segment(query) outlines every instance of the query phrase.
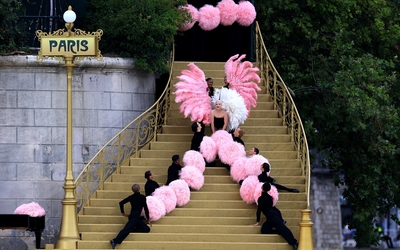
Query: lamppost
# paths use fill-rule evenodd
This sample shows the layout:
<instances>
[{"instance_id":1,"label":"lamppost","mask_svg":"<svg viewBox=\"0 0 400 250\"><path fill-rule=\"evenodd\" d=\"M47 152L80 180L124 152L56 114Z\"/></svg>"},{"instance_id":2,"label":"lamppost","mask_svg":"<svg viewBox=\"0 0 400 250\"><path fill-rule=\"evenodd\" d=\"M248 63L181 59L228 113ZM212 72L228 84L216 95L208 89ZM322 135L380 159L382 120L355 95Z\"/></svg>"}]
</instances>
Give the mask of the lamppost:
<instances>
[{"instance_id":1,"label":"lamppost","mask_svg":"<svg viewBox=\"0 0 400 250\"><path fill-rule=\"evenodd\" d=\"M61 226L58 240L56 244L56 249L76 249L78 240L80 239L78 230L77 217L77 202L75 198L75 191L76 187L74 183L72 153L72 77L74 62L82 60L86 58L96 58L102 61L102 56L98 48L98 43L103 33L102 29L95 32L87 33L79 29L72 31L73 23L76 19L76 14L70 5L63 16L65 23L66 30L60 29L49 34L38 30L36 34L40 43L40 50L38 54L37 60L42 61L46 59L55 59L64 63L67 71L67 114L66 149L66 171L64 187L64 198L62 201L62 215Z\"/></svg>"}]
</instances>

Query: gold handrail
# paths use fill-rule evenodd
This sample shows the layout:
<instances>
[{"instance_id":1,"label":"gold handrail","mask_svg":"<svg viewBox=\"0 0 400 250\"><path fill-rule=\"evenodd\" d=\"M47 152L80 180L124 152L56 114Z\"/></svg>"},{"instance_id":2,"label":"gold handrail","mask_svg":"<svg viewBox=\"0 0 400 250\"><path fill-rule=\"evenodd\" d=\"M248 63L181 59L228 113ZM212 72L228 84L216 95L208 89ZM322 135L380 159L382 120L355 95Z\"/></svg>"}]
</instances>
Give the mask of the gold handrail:
<instances>
[{"instance_id":1,"label":"gold handrail","mask_svg":"<svg viewBox=\"0 0 400 250\"><path fill-rule=\"evenodd\" d=\"M82 209L88 202L91 196L98 190L102 190L105 182L111 175L114 172L120 173L120 166L127 163L132 156L137 156L138 151L152 141L156 141L157 134L166 123L166 119L170 104L170 84L172 75L174 58L174 45L170 54L169 65L170 72L168 82L161 96L152 106L131 122L103 146L84 168L75 180L76 189L77 213L80 213Z\"/></svg>"},{"instance_id":2,"label":"gold handrail","mask_svg":"<svg viewBox=\"0 0 400 250\"><path fill-rule=\"evenodd\" d=\"M283 119L284 125L286 125L290 131L293 141L298 152L298 158L300 159L302 174L305 178L306 182L307 204L308 210L310 206L310 162L308 145L303 125L301 119L294 102L286 85L274 66L265 46L260 28L258 22L256 22L255 29L256 29L255 36L255 43L256 61L259 67L262 81L262 85L266 86L266 91L272 98L274 102L274 106L279 112Z\"/></svg>"}]
</instances>

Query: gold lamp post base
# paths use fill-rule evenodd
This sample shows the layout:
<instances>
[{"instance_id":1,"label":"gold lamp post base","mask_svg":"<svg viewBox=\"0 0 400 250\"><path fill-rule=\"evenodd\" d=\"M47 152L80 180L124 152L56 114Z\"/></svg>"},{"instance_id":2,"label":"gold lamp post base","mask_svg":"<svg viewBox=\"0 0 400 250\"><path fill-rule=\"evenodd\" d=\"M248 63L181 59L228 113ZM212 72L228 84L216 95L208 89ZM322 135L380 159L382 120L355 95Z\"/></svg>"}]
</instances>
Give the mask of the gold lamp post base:
<instances>
[{"instance_id":1,"label":"gold lamp post base","mask_svg":"<svg viewBox=\"0 0 400 250\"><path fill-rule=\"evenodd\" d=\"M314 249L313 244L312 229L313 223L312 223L310 218L311 210L307 209L303 209L305 210L301 210L302 216L302 218L300 224L300 237L299 241L298 250L312 250Z\"/></svg>"}]
</instances>

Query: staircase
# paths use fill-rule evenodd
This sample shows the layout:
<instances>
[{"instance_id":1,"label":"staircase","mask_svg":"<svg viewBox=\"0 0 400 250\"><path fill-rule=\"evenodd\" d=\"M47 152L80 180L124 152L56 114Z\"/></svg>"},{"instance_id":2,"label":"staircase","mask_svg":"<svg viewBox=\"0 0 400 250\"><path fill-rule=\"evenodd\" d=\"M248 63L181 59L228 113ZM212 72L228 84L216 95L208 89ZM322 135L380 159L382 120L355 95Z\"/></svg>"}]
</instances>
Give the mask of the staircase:
<instances>
[{"instance_id":1,"label":"staircase","mask_svg":"<svg viewBox=\"0 0 400 250\"><path fill-rule=\"evenodd\" d=\"M260 235L260 227L249 226L255 222L256 204L247 205L239 196L239 185L232 180L227 169L217 162L216 167L207 167L204 173L206 183L199 191L191 191L191 200L183 207L178 207L161 219L153 223L150 234L131 233L117 249L227 249L231 250L248 248L255 249L264 249L289 250L293 249L280 235ZM166 182L167 169L171 162L172 155L179 154L182 158L185 152L190 149L190 142L193 135L190 127L191 121L179 113L179 105L174 102L175 95L171 95L171 104L166 125L162 129L162 133L157 135L157 140L141 150L137 158L130 158L130 164L121 168L121 174L114 173L104 185L104 189L97 191L90 201L90 205L83 208L83 214L78 216L78 225L82 240L78 242L78 249L112 249L109 240L115 237L127 222L127 218L120 215L118 202L131 194L132 183L138 183L144 189L145 180L144 175L145 171L150 170L155 174L155 180L161 185ZM269 159L271 166L271 175L278 183L291 188L299 189L301 193L280 192L277 205L295 237L299 240L299 224L301 216L300 210L307 208L306 181L302 175L297 153L282 119L274 108L264 88L258 95L257 107L252 109L249 117L241 127L246 131L242 138L246 145L246 151L253 147L259 148L260 154ZM214 78L214 88L223 86L224 63L197 62L196 64L204 71L206 76ZM182 70L187 68L187 62L174 62L173 85L177 81L176 77ZM206 127L206 135L211 135L210 128ZM125 207L126 212L131 208ZM261 223L266 219L262 217Z\"/></svg>"}]
</instances>

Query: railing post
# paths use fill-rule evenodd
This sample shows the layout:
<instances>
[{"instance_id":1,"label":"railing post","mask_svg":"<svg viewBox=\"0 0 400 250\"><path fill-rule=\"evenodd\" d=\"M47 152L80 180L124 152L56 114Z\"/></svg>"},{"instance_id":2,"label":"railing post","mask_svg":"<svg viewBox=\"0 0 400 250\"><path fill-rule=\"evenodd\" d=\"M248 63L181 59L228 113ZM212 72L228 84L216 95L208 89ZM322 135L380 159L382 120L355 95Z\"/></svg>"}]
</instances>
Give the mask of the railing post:
<instances>
[{"instance_id":1,"label":"railing post","mask_svg":"<svg viewBox=\"0 0 400 250\"><path fill-rule=\"evenodd\" d=\"M154 143L157 139L158 122L159 110L160 106L158 103L156 106L155 112L156 110L155 118L155 122L154 131L153 141Z\"/></svg>"},{"instance_id":2,"label":"railing post","mask_svg":"<svg viewBox=\"0 0 400 250\"><path fill-rule=\"evenodd\" d=\"M118 139L118 148L117 159L121 159L122 146L120 145L122 144L121 141L121 134L119 134ZM122 162L117 162L117 168L116 170L119 175L121 172L121 166Z\"/></svg>"},{"instance_id":3,"label":"railing post","mask_svg":"<svg viewBox=\"0 0 400 250\"><path fill-rule=\"evenodd\" d=\"M312 232L312 228L313 224L311 221L310 216L311 210L307 209L303 209L305 210L301 210L302 216L301 222L299 223L300 227L300 237L299 241L298 250L312 250L314 249L313 245Z\"/></svg>"}]
</instances>

